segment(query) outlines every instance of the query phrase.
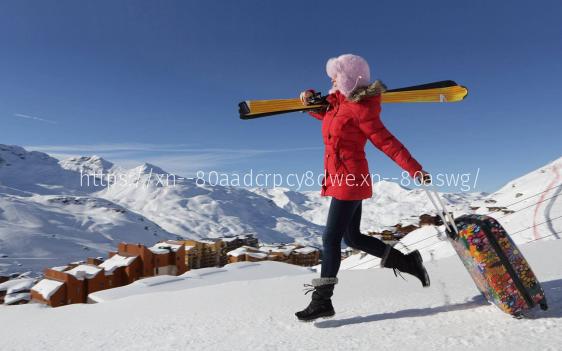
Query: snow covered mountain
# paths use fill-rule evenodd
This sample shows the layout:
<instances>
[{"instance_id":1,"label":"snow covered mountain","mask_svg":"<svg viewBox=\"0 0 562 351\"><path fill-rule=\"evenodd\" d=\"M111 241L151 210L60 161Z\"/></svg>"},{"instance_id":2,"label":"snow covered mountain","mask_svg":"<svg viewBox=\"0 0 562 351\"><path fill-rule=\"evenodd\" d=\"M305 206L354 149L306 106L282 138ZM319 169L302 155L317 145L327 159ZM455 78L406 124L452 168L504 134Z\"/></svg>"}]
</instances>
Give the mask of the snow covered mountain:
<instances>
[{"instance_id":1,"label":"snow covered mountain","mask_svg":"<svg viewBox=\"0 0 562 351\"><path fill-rule=\"evenodd\" d=\"M16 192L22 195L26 193L30 195L88 194L102 189L101 188L81 182L80 173L73 169L66 169L61 166L58 160L44 153L35 151L29 152L18 146L0 144L0 188L2 193L12 192Z\"/></svg>"},{"instance_id":2,"label":"snow covered mountain","mask_svg":"<svg viewBox=\"0 0 562 351\"><path fill-rule=\"evenodd\" d=\"M431 203L422 189L410 189L403 187L396 183L387 181L381 181L374 184L373 189L373 197L363 201L361 229L363 232L372 231L380 231L387 227L400 223L404 225L413 224L418 225L420 215L424 213L434 213ZM321 197L319 191L296 192L285 188L254 188L250 189L255 193L268 198L275 202L278 206L319 225L325 225L329 208L330 198ZM463 213L468 212L470 203L487 195L483 193L464 193L441 193L442 197L451 209Z\"/></svg>"},{"instance_id":3,"label":"snow covered mountain","mask_svg":"<svg viewBox=\"0 0 562 351\"><path fill-rule=\"evenodd\" d=\"M149 244L165 239L173 239L177 237L141 215L114 203L100 198L84 196L60 195L44 195L20 196L0 194L0 273L6 273L26 271L41 272L45 267L61 265L73 261L83 260L88 257L106 256L107 252L115 248L120 241Z\"/></svg>"},{"instance_id":4,"label":"snow covered mountain","mask_svg":"<svg viewBox=\"0 0 562 351\"><path fill-rule=\"evenodd\" d=\"M0 273L30 270L40 272L44 267L61 264L91 256L103 256L120 241L151 243L160 239L181 237L192 238L217 237L232 234L254 234L263 242L299 242L320 247L321 236L329 205L329 199L320 197L319 191L297 192L286 189L250 189L196 184L195 180L169 174L155 165L146 164L130 169L123 169L97 156L76 157L60 161L40 152L28 152L20 146L0 145ZM379 230L398 223L417 223L419 214L435 212L422 190L404 188L394 183L383 181L374 185L374 197L364 202L362 231ZM518 201L555 184L559 176L562 158L534 172L511 182L494 194L471 193L441 194L456 215L470 212L469 206L481 204L502 206L511 200ZM550 218L552 222L520 234L519 238L528 239L542 235L540 231L556 229L555 217L560 215L560 202L547 198L561 190L557 188L545 193L541 205L524 209L540 197L534 197L509 207L521 211L501 221L510 231L540 223ZM418 248L423 244L440 245L435 228L426 227L409 234L402 244ZM431 247L423 253L428 257L453 254L449 246L443 245L442 251ZM357 256L343 262L342 268L355 267ZM358 267L370 267L370 263Z\"/></svg>"},{"instance_id":5,"label":"snow covered mountain","mask_svg":"<svg viewBox=\"0 0 562 351\"><path fill-rule=\"evenodd\" d=\"M185 237L196 238L243 234L253 234L265 242L291 242L295 240L314 245L319 245L318 233L321 233L321 227L310 222L277 206L274 202L242 188L196 184L195 180L171 175L153 165L145 164L123 173L125 181L117 183L98 193L99 196L137 211L169 231Z\"/></svg>"},{"instance_id":6,"label":"snow covered mountain","mask_svg":"<svg viewBox=\"0 0 562 351\"><path fill-rule=\"evenodd\" d=\"M26 271L41 272L45 267L58 265L92 256L104 256L121 241L151 244L162 239L182 237L191 238L216 237L232 234L254 234L263 242L291 242L296 241L319 246L321 227L283 209L268 199L243 189L195 184L194 180L177 177L173 178L155 165L145 164L129 170L120 168L99 157L76 157L60 161L40 152L28 152L20 146L0 145L0 274Z\"/></svg>"}]
</instances>

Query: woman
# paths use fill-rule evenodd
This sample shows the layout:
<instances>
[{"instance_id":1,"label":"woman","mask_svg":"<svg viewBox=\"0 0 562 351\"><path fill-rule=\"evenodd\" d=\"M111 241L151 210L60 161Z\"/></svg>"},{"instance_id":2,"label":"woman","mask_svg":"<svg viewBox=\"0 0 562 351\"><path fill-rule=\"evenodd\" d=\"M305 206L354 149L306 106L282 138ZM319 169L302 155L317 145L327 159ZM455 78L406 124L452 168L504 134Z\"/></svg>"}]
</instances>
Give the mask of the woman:
<instances>
[{"instance_id":1,"label":"woman","mask_svg":"<svg viewBox=\"0 0 562 351\"><path fill-rule=\"evenodd\" d=\"M411 176L425 183L431 182L429 175L398 140L385 127L380 120L381 94L386 87L378 80L371 84L369 65L362 57L348 54L328 60L326 67L327 74L332 80L333 86L327 97L329 105L325 111L309 112L312 116L322 121L322 134L325 147L324 163L325 173L320 195L332 197L325 231L323 235L323 255L320 278L313 279L311 286L312 300L307 308L296 313L298 319L308 321L321 317L329 317L335 314L331 301L341 259L341 243L342 237L348 246L366 252L371 255L382 258L381 266L411 274L420 279L424 287L429 286L429 278L423 265L421 256L417 250L406 255L377 239L360 233L360 227L362 200L372 197L371 179L364 149L367 139L393 160ZM305 105L314 91L308 90L301 93L300 97Z\"/></svg>"}]
</instances>

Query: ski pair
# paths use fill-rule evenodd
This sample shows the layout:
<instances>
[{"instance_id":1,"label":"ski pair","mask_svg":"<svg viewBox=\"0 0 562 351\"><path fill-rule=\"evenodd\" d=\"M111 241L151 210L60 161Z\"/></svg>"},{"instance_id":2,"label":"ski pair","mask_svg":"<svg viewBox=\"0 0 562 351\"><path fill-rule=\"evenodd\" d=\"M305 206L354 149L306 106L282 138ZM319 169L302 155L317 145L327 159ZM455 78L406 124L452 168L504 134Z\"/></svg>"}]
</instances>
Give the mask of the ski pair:
<instances>
[{"instance_id":1,"label":"ski pair","mask_svg":"<svg viewBox=\"0 0 562 351\"><path fill-rule=\"evenodd\" d=\"M462 86L451 80L442 81L419 85L396 89L388 90L382 93L381 98L382 103L403 103L426 102L455 102L463 100L467 96L468 92L466 87ZM261 100L247 100L239 103L239 114L241 119L252 119L286 113L301 111L311 111L326 108L327 104L326 97L317 92L309 101L309 105L304 106L299 98L287 99Z\"/></svg>"}]
</instances>

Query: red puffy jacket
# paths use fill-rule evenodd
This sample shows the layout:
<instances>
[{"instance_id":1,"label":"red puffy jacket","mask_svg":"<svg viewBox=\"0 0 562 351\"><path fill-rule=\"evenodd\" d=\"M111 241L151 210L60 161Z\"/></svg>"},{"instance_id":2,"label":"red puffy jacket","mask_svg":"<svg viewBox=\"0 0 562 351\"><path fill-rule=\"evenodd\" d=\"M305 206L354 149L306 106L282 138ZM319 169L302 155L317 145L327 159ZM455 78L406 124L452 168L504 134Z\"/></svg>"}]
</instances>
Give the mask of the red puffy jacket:
<instances>
[{"instance_id":1,"label":"red puffy jacket","mask_svg":"<svg viewBox=\"0 0 562 351\"><path fill-rule=\"evenodd\" d=\"M380 95L366 97L357 102L348 101L345 96L338 91L327 96L329 107L326 111L318 113L310 112L312 116L322 121L322 135L325 146L324 163L325 172L322 184L321 196L331 196L340 200L360 200L370 198L372 194L372 182L364 150L367 139L409 173L413 178L415 173L422 170L421 166L411 155L401 142L389 132L380 120L381 102Z\"/></svg>"}]
</instances>

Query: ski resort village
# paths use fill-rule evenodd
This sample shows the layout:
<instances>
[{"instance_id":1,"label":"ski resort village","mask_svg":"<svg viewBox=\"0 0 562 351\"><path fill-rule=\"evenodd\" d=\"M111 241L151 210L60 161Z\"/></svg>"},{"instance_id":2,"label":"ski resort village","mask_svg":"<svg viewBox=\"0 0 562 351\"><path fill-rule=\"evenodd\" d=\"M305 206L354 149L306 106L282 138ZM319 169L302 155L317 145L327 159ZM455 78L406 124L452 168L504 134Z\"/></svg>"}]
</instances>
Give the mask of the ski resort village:
<instances>
[{"instance_id":1,"label":"ski resort village","mask_svg":"<svg viewBox=\"0 0 562 351\"><path fill-rule=\"evenodd\" d=\"M31 278L21 278L7 281L0 285L0 301L4 299L4 304L9 305L25 303L28 299L55 307L75 303L95 302L95 297L89 298L90 294L103 290L123 286L142 278L163 275L181 275L189 270L207 267L221 267L228 263L243 262L252 262L269 260L309 267L319 264L319 250L310 246L292 245L263 245L258 248L256 240L250 236L209 239L201 241L191 240L167 240L150 247L139 244L119 243L117 252L109 252L109 259L89 258L84 262L76 262L62 266L47 268L44 272L44 279L32 286L21 283L35 281Z\"/></svg>"}]
</instances>

